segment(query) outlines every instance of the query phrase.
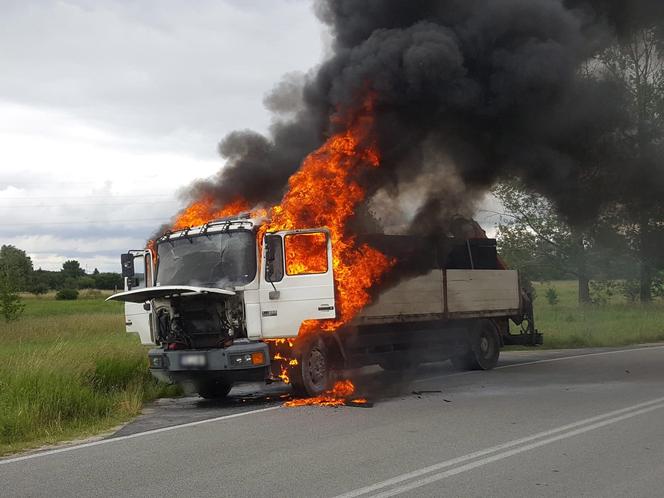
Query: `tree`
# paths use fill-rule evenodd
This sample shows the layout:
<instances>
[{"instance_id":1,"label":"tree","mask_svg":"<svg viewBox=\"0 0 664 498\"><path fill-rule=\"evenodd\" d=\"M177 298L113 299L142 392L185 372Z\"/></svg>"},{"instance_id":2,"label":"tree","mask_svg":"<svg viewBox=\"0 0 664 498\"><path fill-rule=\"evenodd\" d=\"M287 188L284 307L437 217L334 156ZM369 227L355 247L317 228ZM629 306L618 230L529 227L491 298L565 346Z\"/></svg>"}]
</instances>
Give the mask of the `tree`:
<instances>
[{"instance_id":1,"label":"tree","mask_svg":"<svg viewBox=\"0 0 664 498\"><path fill-rule=\"evenodd\" d=\"M26 288L33 269L31 259L27 256L25 252L10 245L3 245L0 249L0 313L6 321L9 321L18 319L24 308L18 292Z\"/></svg>"},{"instance_id":2,"label":"tree","mask_svg":"<svg viewBox=\"0 0 664 498\"><path fill-rule=\"evenodd\" d=\"M4 277L9 280L12 285L17 291L25 289L33 270L32 260L25 252L11 245L3 245L0 249L0 272Z\"/></svg>"},{"instance_id":3,"label":"tree","mask_svg":"<svg viewBox=\"0 0 664 498\"><path fill-rule=\"evenodd\" d=\"M81 277L85 276L85 271L80 267L80 263L76 260L68 260L63 263L61 272L67 277L70 277L75 279Z\"/></svg>"},{"instance_id":4,"label":"tree","mask_svg":"<svg viewBox=\"0 0 664 498\"><path fill-rule=\"evenodd\" d=\"M621 138L627 157L634 158L616 179L617 189L621 194L627 217L624 224L633 228L624 230L631 238L631 246L638 255L640 270L640 300L645 303L650 301L653 276L658 263L661 243L664 238L664 202L662 198L660 184L652 181L653 175L645 173L661 168L664 145L664 41L655 25L635 30L623 36L619 42L605 50L599 57L607 76L622 86L626 99L625 103L630 116L630 123L622 132Z\"/></svg>"},{"instance_id":5,"label":"tree","mask_svg":"<svg viewBox=\"0 0 664 498\"><path fill-rule=\"evenodd\" d=\"M91 276L85 276L81 278L80 278L78 282L78 288L83 289L90 289L94 288L96 283L95 279Z\"/></svg>"},{"instance_id":6,"label":"tree","mask_svg":"<svg viewBox=\"0 0 664 498\"><path fill-rule=\"evenodd\" d=\"M123 285L123 279L119 273L103 272L93 276L95 283L94 287L98 289L109 290L122 289Z\"/></svg>"},{"instance_id":7,"label":"tree","mask_svg":"<svg viewBox=\"0 0 664 498\"><path fill-rule=\"evenodd\" d=\"M499 242L501 255L511 265L518 268L529 279L549 279L573 277L579 281L578 300L580 304L590 303L590 281L593 275L599 275L612 265L607 262L624 255L624 242L604 217L591 227L572 226L559 215L551 202L541 195L527 189L517 179L497 185L493 192L505 208L506 212L501 214L497 237Z\"/></svg>"}]
</instances>

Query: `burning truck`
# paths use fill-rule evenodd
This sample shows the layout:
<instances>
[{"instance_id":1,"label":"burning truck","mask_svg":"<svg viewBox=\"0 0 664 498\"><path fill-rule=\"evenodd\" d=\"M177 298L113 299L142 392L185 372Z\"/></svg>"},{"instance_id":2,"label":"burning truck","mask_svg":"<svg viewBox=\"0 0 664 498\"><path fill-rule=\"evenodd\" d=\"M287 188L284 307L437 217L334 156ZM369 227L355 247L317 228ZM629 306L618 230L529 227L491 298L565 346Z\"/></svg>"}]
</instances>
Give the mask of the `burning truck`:
<instances>
[{"instance_id":1,"label":"burning truck","mask_svg":"<svg viewBox=\"0 0 664 498\"><path fill-rule=\"evenodd\" d=\"M388 370L409 369L421 363L450 359L456 367L467 369L491 369L497 364L500 348L507 344L535 345L541 342L541 335L535 330L530 300L521 289L517 272L501 268L493 239L442 240L435 241L405 236L376 235L364 237L395 260L409 276L389 284L348 322L337 327L340 289L335 286L333 241L327 227L264 232L265 222L246 215L212 221L197 227L170 232L157 239L153 250L133 251L122 256L124 277L130 289L109 298L126 302L127 330L138 332L143 343L157 346L148 352L151 373L161 380L178 383L208 399L226 396L235 382L285 380L303 395L318 395L331 388L339 371L374 364ZM517 334L510 334L510 321L520 326Z\"/></svg>"},{"instance_id":2,"label":"burning truck","mask_svg":"<svg viewBox=\"0 0 664 498\"><path fill-rule=\"evenodd\" d=\"M505 269L497 257L495 241L478 237L472 230L440 231L436 236L363 235L353 227L357 209L365 200L367 183L382 163L374 135L373 100L370 95L361 107L344 118L347 124L307 157L288 181L288 188L280 203L270 207L252 206L241 197L218 208L210 197L197 200L179 215L172 227L150 244L148 249L128 252L121 257L127 290L108 298L126 302L127 330L139 333L143 343L157 346L148 352L150 370L157 378L180 384L206 398L224 397L236 381L285 381L298 392L315 396L330 389L339 373L346 369L377 364L388 370L408 369L424 362L449 360L463 369L492 369L496 364L501 346L508 344L539 344L542 338L534 327L531 301L521 289L517 272ZM518 333L510 334L510 321L520 327Z\"/></svg>"}]
</instances>

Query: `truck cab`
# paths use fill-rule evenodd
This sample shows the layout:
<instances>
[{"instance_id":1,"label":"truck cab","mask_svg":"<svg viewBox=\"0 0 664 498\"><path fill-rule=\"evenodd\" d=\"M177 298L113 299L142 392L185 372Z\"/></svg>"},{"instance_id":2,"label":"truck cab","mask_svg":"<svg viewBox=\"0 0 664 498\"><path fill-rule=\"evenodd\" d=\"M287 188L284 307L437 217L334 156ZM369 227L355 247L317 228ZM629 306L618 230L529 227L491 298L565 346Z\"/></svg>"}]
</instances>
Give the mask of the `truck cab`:
<instances>
[{"instance_id":1,"label":"truck cab","mask_svg":"<svg viewBox=\"0 0 664 498\"><path fill-rule=\"evenodd\" d=\"M326 229L295 230L271 233L262 238L260 223L250 218L216 220L199 227L166 233L155 242L151 250L131 251L121 256L125 291L108 298L125 302L127 332L137 333L143 344L155 346L148 352L150 371L161 380L180 384L187 390L208 398L224 397L236 381L276 381L278 373L272 372L268 341L296 338L303 320L335 319L335 300L330 237ZM316 255L303 265L302 251Z\"/></svg>"}]
</instances>

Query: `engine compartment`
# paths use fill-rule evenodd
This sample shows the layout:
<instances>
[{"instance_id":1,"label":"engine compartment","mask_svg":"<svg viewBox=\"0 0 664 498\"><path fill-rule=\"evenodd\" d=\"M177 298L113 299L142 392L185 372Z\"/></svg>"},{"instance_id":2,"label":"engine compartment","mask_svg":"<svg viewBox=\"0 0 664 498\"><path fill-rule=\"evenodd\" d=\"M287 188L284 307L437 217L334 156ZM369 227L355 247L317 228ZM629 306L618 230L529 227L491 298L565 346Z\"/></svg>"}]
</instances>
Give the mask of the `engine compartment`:
<instances>
[{"instance_id":1,"label":"engine compartment","mask_svg":"<svg viewBox=\"0 0 664 498\"><path fill-rule=\"evenodd\" d=\"M177 349L181 348L194 349L219 348L230 346L235 339L247 337L244 316L244 307L240 295L230 296L197 295L193 296L181 296L158 300L154 300L155 342L168 348Z\"/></svg>"}]
</instances>

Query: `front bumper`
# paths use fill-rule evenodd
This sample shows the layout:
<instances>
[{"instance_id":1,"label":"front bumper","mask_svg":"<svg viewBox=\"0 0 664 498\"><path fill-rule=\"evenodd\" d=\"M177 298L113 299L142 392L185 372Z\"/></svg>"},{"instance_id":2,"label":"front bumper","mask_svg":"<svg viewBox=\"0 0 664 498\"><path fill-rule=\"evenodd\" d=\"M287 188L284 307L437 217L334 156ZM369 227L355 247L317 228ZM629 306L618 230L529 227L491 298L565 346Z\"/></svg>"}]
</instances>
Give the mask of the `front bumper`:
<instances>
[{"instance_id":1,"label":"front bumper","mask_svg":"<svg viewBox=\"0 0 664 498\"><path fill-rule=\"evenodd\" d=\"M228 347L202 350L166 350L162 348L151 349L148 354L151 374L160 380L167 382L181 382L188 379L201 378L218 378L233 382L240 381L259 381L267 379L269 375L270 358L267 344L262 342L248 342L246 343L234 344ZM262 352L264 363L256 365L244 362L238 362L237 358Z\"/></svg>"}]
</instances>

